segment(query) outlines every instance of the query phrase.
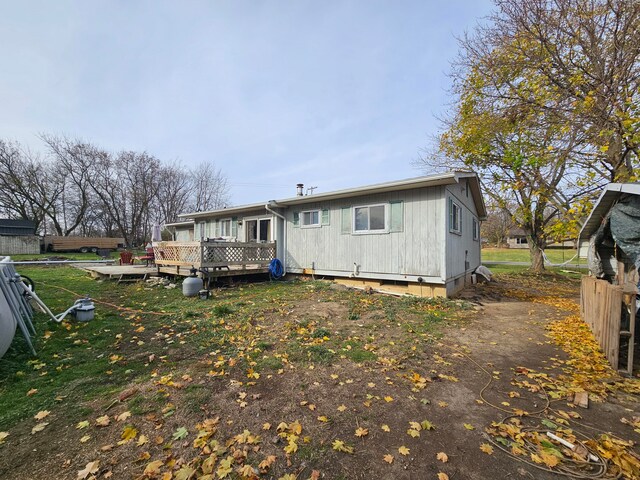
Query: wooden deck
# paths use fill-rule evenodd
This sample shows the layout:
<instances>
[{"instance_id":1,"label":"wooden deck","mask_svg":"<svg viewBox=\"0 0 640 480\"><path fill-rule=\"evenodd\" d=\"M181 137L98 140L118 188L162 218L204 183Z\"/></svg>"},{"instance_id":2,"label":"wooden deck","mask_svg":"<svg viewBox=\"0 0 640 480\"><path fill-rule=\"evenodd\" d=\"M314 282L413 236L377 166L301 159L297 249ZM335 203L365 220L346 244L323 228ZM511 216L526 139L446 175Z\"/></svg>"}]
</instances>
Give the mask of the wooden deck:
<instances>
[{"instance_id":1,"label":"wooden deck","mask_svg":"<svg viewBox=\"0 0 640 480\"><path fill-rule=\"evenodd\" d=\"M116 280L119 282L138 281L144 281L150 276L154 276L158 274L158 269L152 266L136 265L88 265L80 265L77 267L90 273L93 278Z\"/></svg>"},{"instance_id":2,"label":"wooden deck","mask_svg":"<svg viewBox=\"0 0 640 480\"><path fill-rule=\"evenodd\" d=\"M276 242L266 243L230 242L208 241L182 242L166 241L154 243L155 262L160 273L189 276L191 268L196 268L201 276L206 279L263 273L267 273L269 264L276 255Z\"/></svg>"}]
</instances>

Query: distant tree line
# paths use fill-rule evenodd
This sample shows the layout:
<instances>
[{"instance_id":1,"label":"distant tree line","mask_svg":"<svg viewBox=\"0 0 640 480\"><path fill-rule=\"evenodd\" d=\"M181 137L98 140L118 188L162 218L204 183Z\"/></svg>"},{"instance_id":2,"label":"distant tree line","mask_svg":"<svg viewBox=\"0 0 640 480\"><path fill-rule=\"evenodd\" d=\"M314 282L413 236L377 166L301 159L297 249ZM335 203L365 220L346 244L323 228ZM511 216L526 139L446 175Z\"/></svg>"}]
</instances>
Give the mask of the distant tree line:
<instances>
[{"instance_id":1,"label":"distant tree line","mask_svg":"<svg viewBox=\"0 0 640 480\"><path fill-rule=\"evenodd\" d=\"M211 162L204 162L192 168L187 168L179 162L163 162L149 153L130 151L111 152L85 141L54 135L42 134L40 138L45 146L42 152L33 152L16 142L0 140L0 216L34 220L40 234L123 237L127 245L141 245L149 239L153 225L178 221L178 214L190 211L201 211L225 207L229 200L229 188L226 176Z\"/></svg>"}]
</instances>

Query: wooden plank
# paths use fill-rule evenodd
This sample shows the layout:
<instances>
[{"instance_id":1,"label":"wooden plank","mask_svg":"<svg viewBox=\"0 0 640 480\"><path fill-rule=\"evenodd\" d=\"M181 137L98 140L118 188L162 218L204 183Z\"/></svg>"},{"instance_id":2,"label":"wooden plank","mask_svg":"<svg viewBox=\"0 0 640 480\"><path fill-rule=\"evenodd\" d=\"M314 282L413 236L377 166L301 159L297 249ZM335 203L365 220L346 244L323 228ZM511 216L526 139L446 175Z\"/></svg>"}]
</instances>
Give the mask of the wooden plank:
<instances>
[{"instance_id":1,"label":"wooden plank","mask_svg":"<svg viewBox=\"0 0 640 480\"><path fill-rule=\"evenodd\" d=\"M631 294L629 301L628 306L631 313L630 318L630 336L628 346L627 372L629 375L633 375L634 358L635 328L636 294Z\"/></svg>"}]
</instances>

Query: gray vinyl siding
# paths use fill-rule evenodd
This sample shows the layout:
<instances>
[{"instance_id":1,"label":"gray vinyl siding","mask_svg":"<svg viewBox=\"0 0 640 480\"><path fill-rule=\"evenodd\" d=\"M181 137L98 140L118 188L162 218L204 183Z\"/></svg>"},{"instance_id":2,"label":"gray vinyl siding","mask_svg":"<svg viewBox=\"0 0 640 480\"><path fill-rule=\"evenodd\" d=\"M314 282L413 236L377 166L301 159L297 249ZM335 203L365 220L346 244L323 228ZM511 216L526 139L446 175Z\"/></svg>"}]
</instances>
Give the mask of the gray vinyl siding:
<instances>
[{"instance_id":1,"label":"gray vinyl siding","mask_svg":"<svg viewBox=\"0 0 640 480\"><path fill-rule=\"evenodd\" d=\"M353 270L354 263L359 266L360 278L377 274L416 275L444 278L443 261L445 242L445 221L444 186L434 187L355 197L289 207L286 212L287 222L287 268L297 270L315 267L315 271L336 271L349 275ZM353 207L388 203L402 200L402 231L397 232L366 234L342 233L341 213L343 207L351 207L350 215L353 219ZM293 225L294 212L300 211L329 209L329 225L309 228Z\"/></svg>"},{"instance_id":2,"label":"gray vinyl siding","mask_svg":"<svg viewBox=\"0 0 640 480\"><path fill-rule=\"evenodd\" d=\"M472 271L480 265L481 243L479 240L473 240L473 219L479 222L476 207L470 192L467 197L466 180L459 184L451 185L446 187L446 212L447 216L446 225L447 238L446 243L446 270L448 279L455 278ZM461 208L461 234L450 232L449 227L449 198L452 198ZM465 257L469 267L465 269Z\"/></svg>"},{"instance_id":3,"label":"gray vinyl siding","mask_svg":"<svg viewBox=\"0 0 640 480\"><path fill-rule=\"evenodd\" d=\"M197 226L200 222L205 222L205 230L206 234L205 237L215 237L215 224L217 218L219 220L237 218L242 224L237 224L237 233L236 237L237 241L244 242L245 240L244 219L257 217L264 218L271 218L272 214L263 209L259 209L252 211L239 213L219 214L214 217L209 217L197 219L195 220ZM197 239L199 241L199 235Z\"/></svg>"}]
</instances>

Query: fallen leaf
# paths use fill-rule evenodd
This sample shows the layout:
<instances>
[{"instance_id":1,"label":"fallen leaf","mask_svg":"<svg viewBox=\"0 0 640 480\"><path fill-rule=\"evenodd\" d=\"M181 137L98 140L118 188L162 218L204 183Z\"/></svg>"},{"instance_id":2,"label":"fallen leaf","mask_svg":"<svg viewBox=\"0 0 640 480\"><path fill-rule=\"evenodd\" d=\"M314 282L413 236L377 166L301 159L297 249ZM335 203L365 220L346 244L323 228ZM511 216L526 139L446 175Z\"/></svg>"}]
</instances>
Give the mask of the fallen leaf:
<instances>
[{"instance_id":1,"label":"fallen leaf","mask_svg":"<svg viewBox=\"0 0 640 480\"><path fill-rule=\"evenodd\" d=\"M76 426L76 429L83 429L89 427L90 424L89 421L85 421L87 420L79 422Z\"/></svg>"},{"instance_id":2,"label":"fallen leaf","mask_svg":"<svg viewBox=\"0 0 640 480\"><path fill-rule=\"evenodd\" d=\"M91 437L90 435L86 435L82 437L81 437L80 441L81 443L85 443L92 438Z\"/></svg>"},{"instance_id":3,"label":"fallen leaf","mask_svg":"<svg viewBox=\"0 0 640 480\"><path fill-rule=\"evenodd\" d=\"M262 427L263 430L270 430L271 428L271 424L269 423L264 423Z\"/></svg>"},{"instance_id":4,"label":"fallen leaf","mask_svg":"<svg viewBox=\"0 0 640 480\"><path fill-rule=\"evenodd\" d=\"M357 428L355 432L355 436L360 437L360 438L368 435L368 429L360 427L358 428Z\"/></svg>"},{"instance_id":5,"label":"fallen leaf","mask_svg":"<svg viewBox=\"0 0 640 480\"><path fill-rule=\"evenodd\" d=\"M387 464L392 464L394 460L394 459L393 455L389 454L385 454L383 458L385 462L389 463Z\"/></svg>"},{"instance_id":6,"label":"fallen leaf","mask_svg":"<svg viewBox=\"0 0 640 480\"><path fill-rule=\"evenodd\" d=\"M443 452L439 452L436 456L437 460L439 460L444 463L448 462L448 456L447 454Z\"/></svg>"},{"instance_id":7,"label":"fallen leaf","mask_svg":"<svg viewBox=\"0 0 640 480\"><path fill-rule=\"evenodd\" d=\"M449 480L449 477L446 473L440 472L438 474L438 480Z\"/></svg>"},{"instance_id":8,"label":"fallen leaf","mask_svg":"<svg viewBox=\"0 0 640 480\"><path fill-rule=\"evenodd\" d=\"M164 465L164 462L161 460L155 460L157 461L150 462L145 468L143 475L150 477L153 477L160 473L160 467Z\"/></svg>"},{"instance_id":9,"label":"fallen leaf","mask_svg":"<svg viewBox=\"0 0 640 480\"><path fill-rule=\"evenodd\" d=\"M37 393L38 391L38 389L30 389L27 393L26 395L29 396L31 396Z\"/></svg>"},{"instance_id":10,"label":"fallen leaf","mask_svg":"<svg viewBox=\"0 0 640 480\"><path fill-rule=\"evenodd\" d=\"M393 402L393 397L389 396L385 396L384 399L387 402Z\"/></svg>"},{"instance_id":11,"label":"fallen leaf","mask_svg":"<svg viewBox=\"0 0 640 480\"><path fill-rule=\"evenodd\" d=\"M104 427L109 425L110 423L110 419L108 415L103 415L105 416L98 417L95 421L96 425L99 426Z\"/></svg>"},{"instance_id":12,"label":"fallen leaf","mask_svg":"<svg viewBox=\"0 0 640 480\"><path fill-rule=\"evenodd\" d=\"M87 463L84 469L79 471L78 470L78 474L77 478L80 480L86 479L89 475L92 475L98 472L99 466L99 460L98 460L91 462Z\"/></svg>"},{"instance_id":13,"label":"fallen leaf","mask_svg":"<svg viewBox=\"0 0 640 480\"><path fill-rule=\"evenodd\" d=\"M188 430L184 427L179 427L174 433L172 437L175 440L179 440L184 439L188 434Z\"/></svg>"},{"instance_id":14,"label":"fallen leaf","mask_svg":"<svg viewBox=\"0 0 640 480\"><path fill-rule=\"evenodd\" d=\"M354 451L353 447L349 446L342 441L337 439L333 442L332 447L334 450L346 453L352 454L355 452Z\"/></svg>"},{"instance_id":15,"label":"fallen leaf","mask_svg":"<svg viewBox=\"0 0 640 480\"><path fill-rule=\"evenodd\" d=\"M337 410L341 412L345 411L348 408L344 405L341 405L337 407Z\"/></svg>"},{"instance_id":16,"label":"fallen leaf","mask_svg":"<svg viewBox=\"0 0 640 480\"><path fill-rule=\"evenodd\" d=\"M46 410L42 410L44 411L39 411L34 417L34 419L39 420L41 420L47 417L50 413L50 411Z\"/></svg>"},{"instance_id":17,"label":"fallen leaf","mask_svg":"<svg viewBox=\"0 0 640 480\"><path fill-rule=\"evenodd\" d=\"M130 417L131 417L131 413L129 411L125 411L116 417L116 421L120 422L125 420Z\"/></svg>"},{"instance_id":18,"label":"fallen leaf","mask_svg":"<svg viewBox=\"0 0 640 480\"><path fill-rule=\"evenodd\" d=\"M390 432L390 427L388 425L384 424L381 427L382 430L386 432Z\"/></svg>"},{"instance_id":19,"label":"fallen leaf","mask_svg":"<svg viewBox=\"0 0 640 480\"><path fill-rule=\"evenodd\" d=\"M43 430L48 424L49 426L49 422L42 422L37 424L32 428L32 429L31 433L34 434Z\"/></svg>"},{"instance_id":20,"label":"fallen leaf","mask_svg":"<svg viewBox=\"0 0 640 480\"><path fill-rule=\"evenodd\" d=\"M139 446L141 446L147 443L148 443L148 439L146 435L140 435L138 439L137 444Z\"/></svg>"},{"instance_id":21,"label":"fallen leaf","mask_svg":"<svg viewBox=\"0 0 640 480\"><path fill-rule=\"evenodd\" d=\"M9 433L7 432L0 432L0 443L1 445L4 441L9 435Z\"/></svg>"},{"instance_id":22,"label":"fallen leaf","mask_svg":"<svg viewBox=\"0 0 640 480\"><path fill-rule=\"evenodd\" d=\"M137 436L137 430L135 427L131 426L126 426L123 430L122 434L121 435L121 442L118 443L121 444L127 443L132 440Z\"/></svg>"},{"instance_id":23,"label":"fallen leaf","mask_svg":"<svg viewBox=\"0 0 640 480\"><path fill-rule=\"evenodd\" d=\"M484 443L480 445L480 450L489 455L493 454L493 450L494 451L492 446L486 443Z\"/></svg>"},{"instance_id":24,"label":"fallen leaf","mask_svg":"<svg viewBox=\"0 0 640 480\"><path fill-rule=\"evenodd\" d=\"M401 446L400 448L399 446L398 452L402 455L406 456L407 455L410 453L410 449L405 446Z\"/></svg>"},{"instance_id":25,"label":"fallen leaf","mask_svg":"<svg viewBox=\"0 0 640 480\"><path fill-rule=\"evenodd\" d=\"M468 423L464 423L463 425L465 429L470 430L475 430L475 427L472 425Z\"/></svg>"}]
</instances>

